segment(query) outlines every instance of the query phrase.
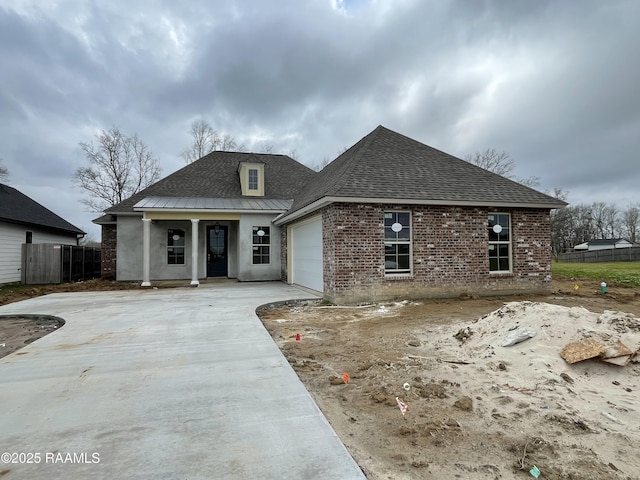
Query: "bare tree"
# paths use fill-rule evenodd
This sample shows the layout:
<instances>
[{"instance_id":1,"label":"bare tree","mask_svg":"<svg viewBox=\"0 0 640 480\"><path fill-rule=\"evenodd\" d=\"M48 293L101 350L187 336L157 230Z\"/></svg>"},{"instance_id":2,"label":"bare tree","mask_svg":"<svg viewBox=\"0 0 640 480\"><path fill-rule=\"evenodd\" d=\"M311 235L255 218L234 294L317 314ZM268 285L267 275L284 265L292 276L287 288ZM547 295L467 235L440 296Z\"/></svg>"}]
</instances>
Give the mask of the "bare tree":
<instances>
[{"instance_id":1,"label":"bare tree","mask_svg":"<svg viewBox=\"0 0 640 480\"><path fill-rule=\"evenodd\" d=\"M244 151L246 148L244 144L238 144L233 136L228 134L224 134L224 135L220 137L216 146L213 150L230 151Z\"/></svg>"},{"instance_id":2,"label":"bare tree","mask_svg":"<svg viewBox=\"0 0 640 480\"><path fill-rule=\"evenodd\" d=\"M635 243L638 239L638 231L640 228L640 204L635 205L630 205L622 212L621 219L621 228L623 236L628 240Z\"/></svg>"},{"instance_id":3,"label":"bare tree","mask_svg":"<svg viewBox=\"0 0 640 480\"><path fill-rule=\"evenodd\" d=\"M619 233L620 228L619 217L619 210L615 204L611 203L612 204L607 204L604 213L604 219L606 235L610 238L617 238Z\"/></svg>"},{"instance_id":4,"label":"bare tree","mask_svg":"<svg viewBox=\"0 0 640 480\"><path fill-rule=\"evenodd\" d=\"M640 204L631 204L625 209L621 211L615 203L595 202L591 204L581 204L551 211L552 246L553 253L556 259L558 254L572 249L576 245L596 239L603 239L624 238L634 242L639 239L640 225ZM553 195L562 200L567 200L566 192L556 188Z\"/></svg>"},{"instance_id":5,"label":"bare tree","mask_svg":"<svg viewBox=\"0 0 640 480\"><path fill-rule=\"evenodd\" d=\"M217 134L208 123L203 120L199 120L192 123L190 133L193 139L192 143L189 149L184 150L181 155L185 162L188 164L206 155L214 150L215 143L217 139Z\"/></svg>"},{"instance_id":6,"label":"bare tree","mask_svg":"<svg viewBox=\"0 0 640 480\"><path fill-rule=\"evenodd\" d=\"M97 240L96 239L93 234L89 233L86 234L86 235L79 240L79 245L82 246L98 248L101 246L101 242Z\"/></svg>"},{"instance_id":7,"label":"bare tree","mask_svg":"<svg viewBox=\"0 0 640 480\"><path fill-rule=\"evenodd\" d=\"M5 183L9 181L9 172L7 168L2 164L2 160L0 157L0 182L4 182Z\"/></svg>"},{"instance_id":8,"label":"bare tree","mask_svg":"<svg viewBox=\"0 0 640 480\"><path fill-rule=\"evenodd\" d=\"M244 145L238 145L235 138L228 134L221 135L215 130L204 120L199 120L192 123L190 133L193 139L191 146L180 154L184 161L188 164L214 151L220 150L225 151L244 151Z\"/></svg>"},{"instance_id":9,"label":"bare tree","mask_svg":"<svg viewBox=\"0 0 640 480\"><path fill-rule=\"evenodd\" d=\"M327 156L325 156L319 163L313 166L313 170L317 172L319 172L325 168L332 160Z\"/></svg>"},{"instance_id":10,"label":"bare tree","mask_svg":"<svg viewBox=\"0 0 640 480\"><path fill-rule=\"evenodd\" d=\"M550 212L551 232L552 253L555 259L558 259L559 254L569 249L569 244L571 237L571 222L570 207L559 209L555 209ZM568 192L558 187L555 187L553 193L544 192L562 201L567 201L568 197Z\"/></svg>"},{"instance_id":11,"label":"bare tree","mask_svg":"<svg viewBox=\"0 0 640 480\"><path fill-rule=\"evenodd\" d=\"M484 169L505 177L508 178L513 178L513 171L515 167L515 163L506 151L498 151L493 148L488 148L465 156L464 160L468 162L476 165Z\"/></svg>"},{"instance_id":12,"label":"bare tree","mask_svg":"<svg viewBox=\"0 0 640 480\"><path fill-rule=\"evenodd\" d=\"M295 160L299 160L299 155L296 149L294 148L295 149L291 149L287 154L289 157Z\"/></svg>"},{"instance_id":13,"label":"bare tree","mask_svg":"<svg viewBox=\"0 0 640 480\"><path fill-rule=\"evenodd\" d=\"M604 202L595 202L591 205L590 214L590 218L593 223L595 232L595 238L604 239L608 238L607 235L607 204Z\"/></svg>"},{"instance_id":14,"label":"bare tree","mask_svg":"<svg viewBox=\"0 0 640 480\"><path fill-rule=\"evenodd\" d=\"M521 184L533 188L537 187L541 184L539 177L533 176L526 178L516 178L514 174L515 162L506 151L499 151L493 148L488 148L465 156L464 160L480 167L509 179L516 181Z\"/></svg>"},{"instance_id":15,"label":"bare tree","mask_svg":"<svg viewBox=\"0 0 640 480\"><path fill-rule=\"evenodd\" d=\"M334 160L331 159L327 156L325 156L320 162L313 167L314 170L318 172L322 170ZM349 150L350 147L347 146L343 146L342 148L338 150L336 158L337 158Z\"/></svg>"},{"instance_id":16,"label":"bare tree","mask_svg":"<svg viewBox=\"0 0 640 480\"><path fill-rule=\"evenodd\" d=\"M158 180L161 172L158 160L136 134L131 137L124 135L118 128L114 127L96 135L96 142L82 142L78 145L83 151L90 166L78 168L74 174L71 181L83 190L90 196L82 201L92 212L100 212L123 201Z\"/></svg>"},{"instance_id":17,"label":"bare tree","mask_svg":"<svg viewBox=\"0 0 640 480\"><path fill-rule=\"evenodd\" d=\"M273 153L274 149L274 148L273 144L267 143L266 142L262 144L260 148L260 153L271 154Z\"/></svg>"}]
</instances>

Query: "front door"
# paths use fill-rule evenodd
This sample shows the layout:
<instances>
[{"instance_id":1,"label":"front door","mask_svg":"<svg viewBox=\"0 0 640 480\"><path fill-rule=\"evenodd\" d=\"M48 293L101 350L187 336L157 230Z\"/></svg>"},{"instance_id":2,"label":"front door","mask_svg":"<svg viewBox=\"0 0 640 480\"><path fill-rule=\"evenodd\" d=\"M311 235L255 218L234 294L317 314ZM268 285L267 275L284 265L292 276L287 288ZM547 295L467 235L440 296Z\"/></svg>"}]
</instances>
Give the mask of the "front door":
<instances>
[{"instance_id":1,"label":"front door","mask_svg":"<svg viewBox=\"0 0 640 480\"><path fill-rule=\"evenodd\" d=\"M228 274L228 265L227 261L228 255L228 247L227 243L228 237L228 228L225 226L220 226L216 225L215 227L207 227L207 277L226 277Z\"/></svg>"}]
</instances>

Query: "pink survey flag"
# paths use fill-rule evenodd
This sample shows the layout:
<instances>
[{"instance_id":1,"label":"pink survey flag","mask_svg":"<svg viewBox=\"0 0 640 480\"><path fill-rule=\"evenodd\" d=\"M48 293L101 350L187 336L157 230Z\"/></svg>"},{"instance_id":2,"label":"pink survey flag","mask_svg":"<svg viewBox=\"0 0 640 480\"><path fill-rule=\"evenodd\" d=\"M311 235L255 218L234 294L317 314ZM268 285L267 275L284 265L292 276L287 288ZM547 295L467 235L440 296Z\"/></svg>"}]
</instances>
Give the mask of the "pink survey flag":
<instances>
[{"instance_id":1,"label":"pink survey flag","mask_svg":"<svg viewBox=\"0 0 640 480\"><path fill-rule=\"evenodd\" d=\"M396 400L398 404L398 406L403 416L404 416L407 410L408 406L407 404L403 402L397 397L396 396Z\"/></svg>"}]
</instances>

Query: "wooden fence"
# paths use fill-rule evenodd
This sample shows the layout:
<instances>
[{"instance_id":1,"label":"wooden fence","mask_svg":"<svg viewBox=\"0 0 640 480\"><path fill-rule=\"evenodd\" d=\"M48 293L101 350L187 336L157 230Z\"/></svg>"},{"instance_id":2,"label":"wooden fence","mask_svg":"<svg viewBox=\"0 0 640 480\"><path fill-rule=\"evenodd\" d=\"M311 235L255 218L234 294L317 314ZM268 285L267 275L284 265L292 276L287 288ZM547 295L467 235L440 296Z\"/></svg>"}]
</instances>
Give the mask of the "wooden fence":
<instances>
[{"instance_id":1,"label":"wooden fence","mask_svg":"<svg viewBox=\"0 0 640 480\"><path fill-rule=\"evenodd\" d=\"M560 254L559 259L562 262L577 263L617 262L630 261L640 261L640 247L632 247L630 248L623 248L602 250L586 251L577 251Z\"/></svg>"},{"instance_id":2,"label":"wooden fence","mask_svg":"<svg viewBox=\"0 0 640 480\"><path fill-rule=\"evenodd\" d=\"M99 278L101 273L101 248L95 248L69 245L51 244L22 244L22 260L21 281L25 284L58 284L64 282L73 282L95 278Z\"/></svg>"}]
</instances>

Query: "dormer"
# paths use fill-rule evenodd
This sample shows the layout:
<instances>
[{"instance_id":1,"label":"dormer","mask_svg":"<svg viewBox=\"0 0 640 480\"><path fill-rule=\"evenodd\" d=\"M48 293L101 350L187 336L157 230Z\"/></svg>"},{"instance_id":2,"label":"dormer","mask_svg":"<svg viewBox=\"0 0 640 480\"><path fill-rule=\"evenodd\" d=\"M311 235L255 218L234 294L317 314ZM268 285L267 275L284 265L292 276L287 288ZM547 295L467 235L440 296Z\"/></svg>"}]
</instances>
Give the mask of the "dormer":
<instances>
[{"instance_id":1,"label":"dormer","mask_svg":"<svg viewBox=\"0 0 640 480\"><path fill-rule=\"evenodd\" d=\"M243 196L265 196L264 175L264 163L240 162L238 170L242 193Z\"/></svg>"}]
</instances>

